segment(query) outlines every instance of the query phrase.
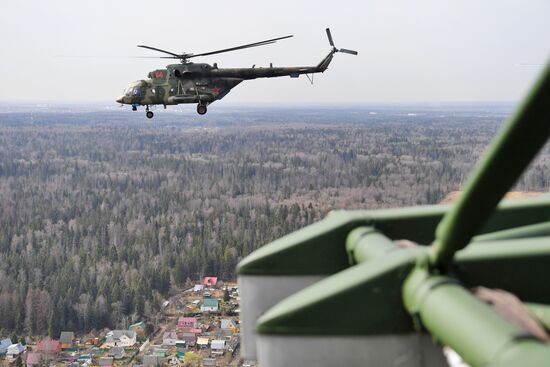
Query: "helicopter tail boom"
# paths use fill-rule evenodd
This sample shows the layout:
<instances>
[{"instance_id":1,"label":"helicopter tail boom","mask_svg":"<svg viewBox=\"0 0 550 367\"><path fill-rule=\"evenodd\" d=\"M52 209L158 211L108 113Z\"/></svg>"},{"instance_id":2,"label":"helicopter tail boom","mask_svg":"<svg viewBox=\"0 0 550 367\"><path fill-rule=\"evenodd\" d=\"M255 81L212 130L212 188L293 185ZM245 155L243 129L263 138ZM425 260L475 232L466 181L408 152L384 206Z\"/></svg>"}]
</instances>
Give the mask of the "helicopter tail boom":
<instances>
[{"instance_id":1,"label":"helicopter tail boom","mask_svg":"<svg viewBox=\"0 0 550 367\"><path fill-rule=\"evenodd\" d=\"M354 55L358 55L357 51L342 48L340 49L336 48L329 28L326 28L326 32L329 43L332 48L326 57L316 66L272 68L274 67L262 69L263 68L256 69L252 68L244 69L239 69L242 71L240 77L244 79L252 79L266 77L274 77L290 75L292 77L296 77L301 74L323 73L327 69L333 58L335 53L339 52Z\"/></svg>"},{"instance_id":2,"label":"helicopter tail boom","mask_svg":"<svg viewBox=\"0 0 550 367\"><path fill-rule=\"evenodd\" d=\"M275 67L271 66L266 68L228 68L218 69L217 67L204 70L193 71L181 70L176 69L173 74L178 78L186 79L205 78L225 78L227 77L245 80L260 78L266 78L286 76L297 77L302 74L311 74L324 72L332 61L335 53L340 52L354 55L358 55L357 51L345 49L339 49L335 47L329 27L326 31L329 42L332 48L328 54L315 66L291 67Z\"/></svg>"},{"instance_id":3,"label":"helicopter tail boom","mask_svg":"<svg viewBox=\"0 0 550 367\"><path fill-rule=\"evenodd\" d=\"M327 69L333 58L334 54L336 51L333 49L316 67L319 70L316 72L323 72Z\"/></svg>"}]
</instances>

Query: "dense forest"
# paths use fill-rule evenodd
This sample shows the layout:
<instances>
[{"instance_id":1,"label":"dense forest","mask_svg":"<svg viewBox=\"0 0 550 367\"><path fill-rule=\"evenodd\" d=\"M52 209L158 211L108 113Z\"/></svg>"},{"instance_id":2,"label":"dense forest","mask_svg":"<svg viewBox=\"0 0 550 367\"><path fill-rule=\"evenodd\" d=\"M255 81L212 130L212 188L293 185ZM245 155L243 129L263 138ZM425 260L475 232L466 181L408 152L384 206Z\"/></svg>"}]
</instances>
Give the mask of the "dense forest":
<instances>
[{"instance_id":1,"label":"dense forest","mask_svg":"<svg viewBox=\"0 0 550 367\"><path fill-rule=\"evenodd\" d=\"M448 192L459 189L476 160L501 124L503 115L435 117L431 114L424 116L355 114L348 122L322 122L306 115L279 123L267 123L269 116L254 124L225 123L194 126L190 124L173 124L174 116L166 116L157 125L114 121L116 114L87 114L46 113L40 114L0 113L0 328L9 332L58 335L60 329L88 331L94 328L112 327L153 315L167 295L202 275L216 275L224 279L235 279L235 265L244 255L276 238L320 219L332 208L375 208L438 203ZM550 185L547 150L517 185L523 190L547 190Z\"/></svg>"}]
</instances>

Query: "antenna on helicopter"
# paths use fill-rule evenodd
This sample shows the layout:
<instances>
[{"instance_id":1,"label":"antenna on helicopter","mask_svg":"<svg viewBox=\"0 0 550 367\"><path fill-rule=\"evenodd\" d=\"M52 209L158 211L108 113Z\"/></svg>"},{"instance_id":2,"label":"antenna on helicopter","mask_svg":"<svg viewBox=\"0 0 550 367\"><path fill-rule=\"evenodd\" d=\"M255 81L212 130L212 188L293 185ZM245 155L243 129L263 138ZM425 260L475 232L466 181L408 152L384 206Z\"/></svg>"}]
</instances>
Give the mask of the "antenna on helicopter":
<instances>
[{"instance_id":1,"label":"antenna on helicopter","mask_svg":"<svg viewBox=\"0 0 550 367\"><path fill-rule=\"evenodd\" d=\"M187 63L187 60L194 57L204 56L222 53L234 51L249 48L266 45L270 44L275 43L279 40L285 39L293 37L293 35L289 35L283 37L275 38L258 42L247 44L229 48L213 51L198 54L186 53L179 54L172 52L149 46L143 45L138 45L137 47L148 49L163 53L170 55L171 56L160 56L157 58L172 59L179 59L183 63Z\"/></svg>"}]
</instances>

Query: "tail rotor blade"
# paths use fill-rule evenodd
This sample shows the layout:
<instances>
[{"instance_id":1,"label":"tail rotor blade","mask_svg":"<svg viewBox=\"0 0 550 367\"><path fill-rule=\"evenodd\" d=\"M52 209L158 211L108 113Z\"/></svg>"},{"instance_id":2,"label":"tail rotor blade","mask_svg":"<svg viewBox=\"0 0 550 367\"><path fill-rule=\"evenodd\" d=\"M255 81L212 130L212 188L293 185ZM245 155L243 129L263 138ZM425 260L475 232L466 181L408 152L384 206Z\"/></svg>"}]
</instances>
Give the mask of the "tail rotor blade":
<instances>
[{"instance_id":1,"label":"tail rotor blade","mask_svg":"<svg viewBox=\"0 0 550 367\"><path fill-rule=\"evenodd\" d=\"M343 49L339 49L339 52L355 55L358 55L358 52L353 50Z\"/></svg>"},{"instance_id":2,"label":"tail rotor blade","mask_svg":"<svg viewBox=\"0 0 550 367\"><path fill-rule=\"evenodd\" d=\"M333 47L334 47L334 43L332 38L331 33L329 28L326 28L326 32L329 40L330 45Z\"/></svg>"}]
</instances>

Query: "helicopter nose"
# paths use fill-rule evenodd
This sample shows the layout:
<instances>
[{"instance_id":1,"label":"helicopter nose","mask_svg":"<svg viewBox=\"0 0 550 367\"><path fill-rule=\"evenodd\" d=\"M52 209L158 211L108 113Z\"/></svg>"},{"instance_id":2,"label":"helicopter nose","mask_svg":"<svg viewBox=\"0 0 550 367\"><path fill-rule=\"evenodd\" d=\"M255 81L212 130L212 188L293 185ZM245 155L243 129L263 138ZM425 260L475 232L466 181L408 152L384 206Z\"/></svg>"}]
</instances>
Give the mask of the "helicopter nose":
<instances>
[{"instance_id":1,"label":"helicopter nose","mask_svg":"<svg viewBox=\"0 0 550 367\"><path fill-rule=\"evenodd\" d=\"M124 103L124 96L119 96L116 100L117 103L122 103L120 104Z\"/></svg>"}]
</instances>

